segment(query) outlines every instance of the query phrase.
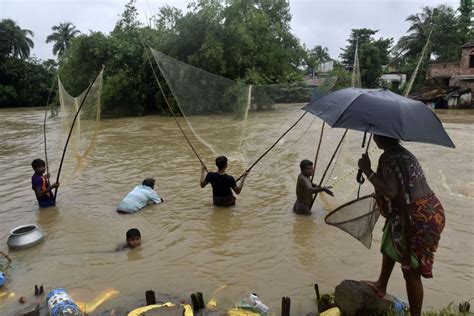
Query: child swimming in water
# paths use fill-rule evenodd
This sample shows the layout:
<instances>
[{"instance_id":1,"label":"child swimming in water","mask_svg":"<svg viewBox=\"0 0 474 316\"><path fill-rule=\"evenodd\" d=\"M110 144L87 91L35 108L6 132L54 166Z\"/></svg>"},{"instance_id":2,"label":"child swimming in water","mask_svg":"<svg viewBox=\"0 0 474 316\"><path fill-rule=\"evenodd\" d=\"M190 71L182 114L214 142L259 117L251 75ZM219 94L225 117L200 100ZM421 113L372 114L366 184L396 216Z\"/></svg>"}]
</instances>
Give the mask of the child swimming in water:
<instances>
[{"instance_id":1,"label":"child swimming in water","mask_svg":"<svg viewBox=\"0 0 474 316\"><path fill-rule=\"evenodd\" d=\"M123 250L129 248L129 249L133 249L139 247L141 244L141 234L139 230L135 228L131 228L133 229L129 229L126 233L126 242L120 244L116 249L118 251Z\"/></svg>"}]
</instances>

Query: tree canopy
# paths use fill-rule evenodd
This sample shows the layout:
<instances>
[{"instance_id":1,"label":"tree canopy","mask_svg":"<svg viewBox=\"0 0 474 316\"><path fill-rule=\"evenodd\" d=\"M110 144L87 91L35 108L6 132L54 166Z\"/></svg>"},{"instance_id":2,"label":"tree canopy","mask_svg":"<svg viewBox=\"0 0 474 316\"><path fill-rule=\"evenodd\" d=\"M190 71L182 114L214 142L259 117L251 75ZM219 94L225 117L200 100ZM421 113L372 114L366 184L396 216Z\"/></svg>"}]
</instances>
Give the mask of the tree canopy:
<instances>
[{"instance_id":1,"label":"tree canopy","mask_svg":"<svg viewBox=\"0 0 474 316\"><path fill-rule=\"evenodd\" d=\"M393 38L383 39L384 38L375 39L374 36L378 31L365 28L361 29L352 29L349 39L347 40L348 44L342 51L340 55L342 64L348 69L352 70L356 46L358 44L358 53L362 84L363 87L370 88L377 86L377 80L384 71L384 67L389 63L390 57L389 53L393 42Z\"/></svg>"}]
</instances>

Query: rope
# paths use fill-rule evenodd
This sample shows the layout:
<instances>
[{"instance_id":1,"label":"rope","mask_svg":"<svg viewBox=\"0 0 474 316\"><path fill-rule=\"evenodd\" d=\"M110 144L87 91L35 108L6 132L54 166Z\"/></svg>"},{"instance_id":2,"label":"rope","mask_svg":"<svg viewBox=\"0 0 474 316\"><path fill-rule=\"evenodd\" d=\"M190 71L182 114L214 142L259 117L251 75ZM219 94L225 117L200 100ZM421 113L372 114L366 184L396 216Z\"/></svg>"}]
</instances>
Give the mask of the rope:
<instances>
[{"instance_id":1,"label":"rope","mask_svg":"<svg viewBox=\"0 0 474 316\"><path fill-rule=\"evenodd\" d=\"M323 182L328 170L334 159L348 131L348 129L346 129L339 142L328 164L322 176L320 181L319 186L321 186ZM312 202L310 206L310 211L312 207L318 194L318 192L316 192L313 198Z\"/></svg>"},{"instance_id":2,"label":"rope","mask_svg":"<svg viewBox=\"0 0 474 316\"><path fill-rule=\"evenodd\" d=\"M90 84L87 90L75 115L65 144L62 155L58 171L56 182L57 184L59 181L62 167L65 156L65 155L69 142L75 123L84 104L88 94L90 91L93 85L99 76L103 71L105 67L103 64L102 68L95 77L93 81ZM54 195L54 199L56 202L58 188L56 186Z\"/></svg>"},{"instance_id":3,"label":"rope","mask_svg":"<svg viewBox=\"0 0 474 316\"><path fill-rule=\"evenodd\" d=\"M308 112L305 111L296 122L281 135L265 152L246 170L246 172L250 172L253 167L265 156L270 152L270 150L274 148L281 139L299 123ZM242 174L236 181L236 182L240 180L243 176L245 174Z\"/></svg>"},{"instance_id":4,"label":"rope","mask_svg":"<svg viewBox=\"0 0 474 316\"><path fill-rule=\"evenodd\" d=\"M157 76L154 68L150 58L148 54L147 49L142 39L142 44L144 48L146 57L152 69L153 74L156 81L159 87L165 101L172 115L174 120L182 134L201 164L207 172L209 172L207 168L194 147L188 138L176 117L176 116L161 85ZM152 49L149 46L150 50Z\"/></svg>"}]
</instances>

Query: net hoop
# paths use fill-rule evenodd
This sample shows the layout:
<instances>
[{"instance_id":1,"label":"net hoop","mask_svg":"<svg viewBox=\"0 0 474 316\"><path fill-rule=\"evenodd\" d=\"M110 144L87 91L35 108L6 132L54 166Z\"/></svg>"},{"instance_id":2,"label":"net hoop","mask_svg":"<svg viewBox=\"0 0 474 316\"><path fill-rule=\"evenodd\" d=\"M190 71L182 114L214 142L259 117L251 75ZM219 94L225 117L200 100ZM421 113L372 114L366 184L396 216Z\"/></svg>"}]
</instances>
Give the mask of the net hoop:
<instances>
[{"instance_id":1,"label":"net hoop","mask_svg":"<svg viewBox=\"0 0 474 316\"><path fill-rule=\"evenodd\" d=\"M345 207L353 204L362 200L369 198L374 198L374 193L372 193L367 195L360 197L348 202L341 205L326 215L324 220L326 224L330 225L335 226L357 220L367 216L375 212L376 212L376 208L375 208L371 211L359 216L348 220L337 222L327 222L330 217L341 209Z\"/></svg>"}]
</instances>

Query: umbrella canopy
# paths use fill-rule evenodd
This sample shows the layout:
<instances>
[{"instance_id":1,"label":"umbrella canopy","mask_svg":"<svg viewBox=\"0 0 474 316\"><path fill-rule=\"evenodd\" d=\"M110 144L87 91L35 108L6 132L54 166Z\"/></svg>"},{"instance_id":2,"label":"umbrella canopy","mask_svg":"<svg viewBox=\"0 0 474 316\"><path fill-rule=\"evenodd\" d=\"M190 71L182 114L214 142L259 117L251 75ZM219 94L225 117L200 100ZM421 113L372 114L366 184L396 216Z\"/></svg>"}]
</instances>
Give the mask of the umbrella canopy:
<instances>
[{"instance_id":1,"label":"umbrella canopy","mask_svg":"<svg viewBox=\"0 0 474 316\"><path fill-rule=\"evenodd\" d=\"M429 143L454 148L454 144L444 129L441 122L434 112L421 102L404 97L385 89L372 89L348 88L336 91L310 102L302 109L319 117L332 127L336 127L349 129L386 136L406 141Z\"/></svg>"}]
</instances>

